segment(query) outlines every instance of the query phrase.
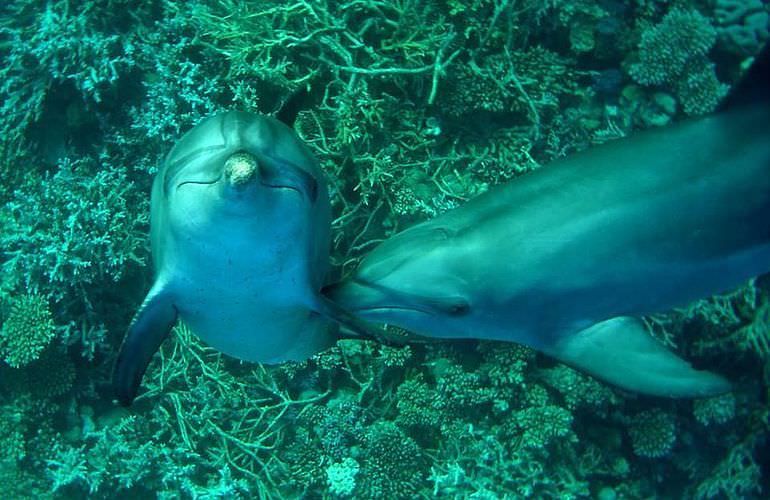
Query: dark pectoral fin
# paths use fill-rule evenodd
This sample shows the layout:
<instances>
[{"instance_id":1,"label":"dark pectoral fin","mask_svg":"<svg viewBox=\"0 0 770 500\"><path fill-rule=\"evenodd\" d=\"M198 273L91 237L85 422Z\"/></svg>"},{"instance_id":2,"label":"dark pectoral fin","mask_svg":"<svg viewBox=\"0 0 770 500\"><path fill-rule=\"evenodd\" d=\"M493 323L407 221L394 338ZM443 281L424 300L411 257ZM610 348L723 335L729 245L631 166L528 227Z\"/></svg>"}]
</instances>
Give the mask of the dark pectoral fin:
<instances>
[{"instance_id":1,"label":"dark pectoral fin","mask_svg":"<svg viewBox=\"0 0 770 500\"><path fill-rule=\"evenodd\" d=\"M650 395L669 397L706 397L728 392L731 386L725 378L711 372L698 370L669 350L649 334L640 320L628 317L618 317L594 325L571 336L561 339L556 345L543 351L550 355L607 382L628 390Z\"/></svg>"},{"instance_id":2,"label":"dark pectoral fin","mask_svg":"<svg viewBox=\"0 0 770 500\"><path fill-rule=\"evenodd\" d=\"M177 311L168 296L161 292L155 292L153 287L131 323L123 342L113 371L113 388L120 405L129 406L133 402L145 371L155 353L177 320Z\"/></svg>"}]
</instances>

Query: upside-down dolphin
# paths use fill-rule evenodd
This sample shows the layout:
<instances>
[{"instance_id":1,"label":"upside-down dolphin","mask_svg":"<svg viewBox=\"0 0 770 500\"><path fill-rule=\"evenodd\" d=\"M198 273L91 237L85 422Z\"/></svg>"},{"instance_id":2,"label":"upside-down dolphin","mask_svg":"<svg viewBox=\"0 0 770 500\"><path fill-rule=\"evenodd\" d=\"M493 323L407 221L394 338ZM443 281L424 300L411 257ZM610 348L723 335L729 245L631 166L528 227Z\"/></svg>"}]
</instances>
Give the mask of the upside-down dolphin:
<instances>
[{"instance_id":1,"label":"upside-down dolphin","mask_svg":"<svg viewBox=\"0 0 770 500\"><path fill-rule=\"evenodd\" d=\"M151 199L151 248L157 278L126 333L114 370L113 383L118 400L125 405L132 403L148 363L179 317L203 340L222 352L241 359L271 363L305 358L333 344L334 336L325 318L334 315L334 306L319 294L329 263L331 214L327 188L316 160L289 128L271 117L231 111L208 118L184 135L169 153L155 179Z\"/></svg>"},{"instance_id":2,"label":"upside-down dolphin","mask_svg":"<svg viewBox=\"0 0 770 500\"><path fill-rule=\"evenodd\" d=\"M391 237L366 256L352 276L326 291L335 302L366 320L394 325L425 337L505 340L527 345L619 387L651 395L685 397L714 395L729 390L728 381L714 373L696 370L649 335L638 316L664 310L735 287L751 277L770 270L770 80L767 48L721 111L710 116L636 134L554 162L477 197L460 207Z\"/></svg>"}]
</instances>

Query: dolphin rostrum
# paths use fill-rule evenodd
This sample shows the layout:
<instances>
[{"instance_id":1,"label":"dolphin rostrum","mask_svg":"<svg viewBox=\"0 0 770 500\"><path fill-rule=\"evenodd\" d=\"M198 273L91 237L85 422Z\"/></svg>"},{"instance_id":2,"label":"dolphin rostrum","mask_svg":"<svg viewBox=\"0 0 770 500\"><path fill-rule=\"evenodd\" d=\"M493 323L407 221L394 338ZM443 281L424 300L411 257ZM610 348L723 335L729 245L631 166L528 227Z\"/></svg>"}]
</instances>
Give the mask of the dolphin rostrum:
<instances>
[{"instance_id":1,"label":"dolphin rostrum","mask_svg":"<svg viewBox=\"0 0 770 500\"><path fill-rule=\"evenodd\" d=\"M650 336L637 316L668 309L734 287L770 268L770 109L767 49L720 113L633 135L554 162L477 197L461 207L391 237L366 256L353 276L327 290L332 300L364 319L394 325L425 337L494 339L526 344L621 388L652 395L684 397L713 395L729 390L729 383L719 375L695 369Z\"/></svg>"},{"instance_id":2,"label":"dolphin rostrum","mask_svg":"<svg viewBox=\"0 0 770 500\"><path fill-rule=\"evenodd\" d=\"M333 317L335 308L319 292L328 269L331 216L328 192L316 159L289 128L271 117L231 111L208 118L184 135L170 152L155 179L151 199L151 247L157 278L128 330L115 366L113 384L118 400L125 405L132 403L148 363L179 317L202 339L218 350L241 359L271 363L305 358L335 342L325 317Z\"/></svg>"}]
</instances>

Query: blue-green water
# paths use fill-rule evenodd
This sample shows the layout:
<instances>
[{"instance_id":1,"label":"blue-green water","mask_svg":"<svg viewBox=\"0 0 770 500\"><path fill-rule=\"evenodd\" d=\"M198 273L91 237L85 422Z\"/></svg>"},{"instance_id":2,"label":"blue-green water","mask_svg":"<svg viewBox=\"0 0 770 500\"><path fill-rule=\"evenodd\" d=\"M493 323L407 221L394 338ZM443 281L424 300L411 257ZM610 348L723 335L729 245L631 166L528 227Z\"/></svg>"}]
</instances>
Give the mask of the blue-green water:
<instances>
[{"instance_id":1,"label":"blue-green water","mask_svg":"<svg viewBox=\"0 0 770 500\"><path fill-rule=\"evenodd\" d=\"M329 178L334 213L331 281L350 273L362 256L390 234L455 207L489 188L575 152L647 128L711 113L768 38L768 2L758 1L371 1L61 1L7 1L0 8L0 249L3 271L0 277L0 490L10 498L295 498L582 498L761 498L769 489L770 284L762 277L731 293L647 318L652 334L696 365L725 375L734 386L732 393L703 401L657 399L616 390L529 349L512 344L470 341L383 345L373 341L347 340L305 362L268 366L238 362L205 347L184 326L177 326L147 370L139 398L129 410L115 405L109 377L123 333L152 281L148 231L149 195L153 174L176 140L205 116L229 108L276 115L291 124L317 157Z\"/></svg>"}]
</instances>

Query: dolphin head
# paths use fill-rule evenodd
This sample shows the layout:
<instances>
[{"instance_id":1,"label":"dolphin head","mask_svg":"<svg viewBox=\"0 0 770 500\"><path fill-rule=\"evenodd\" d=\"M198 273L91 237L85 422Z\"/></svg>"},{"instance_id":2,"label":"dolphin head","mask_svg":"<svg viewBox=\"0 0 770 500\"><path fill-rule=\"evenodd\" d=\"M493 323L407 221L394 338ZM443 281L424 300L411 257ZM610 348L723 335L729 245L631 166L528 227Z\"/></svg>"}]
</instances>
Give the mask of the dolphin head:
<instances>
[{"instance_id":1,"label":"dolphin head","mask_svg":"<svg viewBox=\"0 0 770 500\"><path fill-rule=\"evenodd\" d=\"M167 235L178 235L204 242L211 251L234 245L251 245L255 251L276 252L276 245L287 245L312 238L311 253L307 258L309 262L320 262L328 251L330 206L323 175L315 158L289 127L270 117L234 111L230 111L209 118L188 132L169 153L153 187L153 205L151 221L154 259L157 267L163 267L163 249L174 242Z\"/></svg>"},{"instance_id":2,"label":"dolphin head","mask_svg":"<svg viewBox=\"0 0 770 500\"><path fill-rule=\"evenodd\" d=\"M227 198L242 194L250 188L257 193L272 190L291 190L313 204L318 198L324 183L317 182L321 172L313 156L289 128L270 117L232 111L211 117L193 129L180 140L168 155L163 169L158 179L165 197L170 197L186 188L198 186L211 186L220 182L225 188L218 191L219 196Z\"/></svg>"}]
</instances>

